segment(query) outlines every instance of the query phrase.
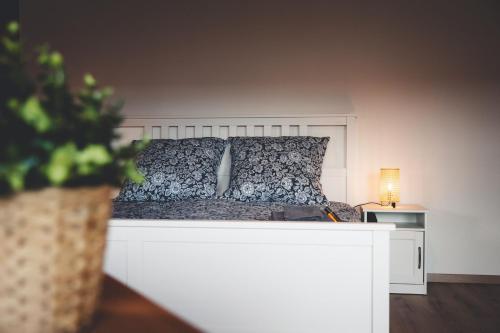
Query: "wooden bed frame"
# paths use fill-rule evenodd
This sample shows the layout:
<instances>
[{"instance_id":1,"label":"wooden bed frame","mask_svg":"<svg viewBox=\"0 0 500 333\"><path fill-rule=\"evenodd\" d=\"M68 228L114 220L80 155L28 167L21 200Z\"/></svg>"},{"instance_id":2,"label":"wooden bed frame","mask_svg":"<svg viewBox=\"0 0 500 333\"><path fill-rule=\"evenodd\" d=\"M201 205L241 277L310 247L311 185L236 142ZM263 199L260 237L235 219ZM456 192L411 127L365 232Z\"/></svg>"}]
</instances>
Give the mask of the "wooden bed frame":
<instances>
[{"instance_id":1,"label":"wooden bed frame","mask_svg":"<svg viewBox=\"0 0 500 333\"><path fill-rule=\"evenodd\" d=\"M128 220L112 219L109 225L108 243L105 271L207 332L389 332L389 232L395 228L390 224L303 222ZM307 135L331 137L324 163L322 181L325 193L332 200L352 203L356 154L355 116L332 114L313 116L257 116L194 118L172 117L168 118L148 117L127 119L121 129L125 140L137 139L146 134L153 138L173 138L214 136ZM220 192L227 186L230 160L224 160L219 174Z\"/></svg>"}]
</instances>

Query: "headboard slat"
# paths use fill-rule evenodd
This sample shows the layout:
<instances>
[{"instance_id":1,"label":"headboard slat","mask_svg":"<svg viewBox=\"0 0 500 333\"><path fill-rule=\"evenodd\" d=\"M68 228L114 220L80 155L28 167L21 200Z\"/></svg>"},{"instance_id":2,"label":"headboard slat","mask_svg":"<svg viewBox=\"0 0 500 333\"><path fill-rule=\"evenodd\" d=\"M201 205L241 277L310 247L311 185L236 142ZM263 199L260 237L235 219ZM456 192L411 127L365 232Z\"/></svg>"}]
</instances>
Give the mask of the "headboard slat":
<instances>
[{"instance_id":1,"label":"headboard slat","mask_svg":"<svg viewBox=\"0 0 500 333\"><path fill-rule=\"evenodd\" d=\"M289 126L288 124L286 125L282 125L281 128L281 135L283 136L287 136L291 135L289 133Z\"/></svg>"},{"instance_id":2,"label":"headboard slat","mask_svg":"<svg viewBox=\"0 0 500 333\"><path fill-rule=\"evenodd\" d=\"M121 142L128 142L134 139L139 139L144 135L152 137L154 131L155 137L178 139L189 137L198 137L209 136L225 138L238 135L251 136L307 136L330 136L330 140L323 165L322 180L323 189L329 200L354 203L355 175L354 171L357 163L357 141L356 116L351 114L328 114L326 115L301 115L287 116L283 115L245 116L184 117L164 116L143 116L139 118L126 118L119 130L122 135ZM219 194L229 182L230 160L226 155L222 162L219 172Z\"/></svg>"},{"instance_id":3,"label":"headboard slat","mask_svg":"<svg viewBox=\"0 0 500 333\"><path fill-rule=\"evenodd\" d=\"M186 126L178 126L177 129L177 139L182 139L186 137Z\"/></svg>"}]
</instances>

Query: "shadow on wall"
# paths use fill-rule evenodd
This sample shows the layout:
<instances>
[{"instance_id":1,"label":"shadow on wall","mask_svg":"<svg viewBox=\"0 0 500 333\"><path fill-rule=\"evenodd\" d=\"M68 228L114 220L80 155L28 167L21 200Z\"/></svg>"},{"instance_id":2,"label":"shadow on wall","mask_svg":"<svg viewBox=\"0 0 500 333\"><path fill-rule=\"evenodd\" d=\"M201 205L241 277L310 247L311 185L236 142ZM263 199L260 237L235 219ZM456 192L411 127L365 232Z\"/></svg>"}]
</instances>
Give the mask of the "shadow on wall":
<instances>
[{"instance_id":1,"label":"shadow on wall","mask_svg":"<svg viewBox=\"0 0 500 333\"><path fill-rule=\"evenodd\" d=\"M28 44L48 40L68 57L70 77L79 78L88 70L118 90L128 100L124 113L168 112L176 114L186 112L208 113L212 111L238 113L312 112L349 112L349 95L361 86L377 92L405 85L410 89L461 82L489 81L500 76L500 47L497 42L500 35L500 24L493 3L459 0L452 2L440 0L427 4L396 1L369 2L351 1L283 1L279 0L246 2L222 0L206 2L153 0L141 5L132 0L71 3L63 0L30 1L24 0L20 2L24 32L23 37Z\"/></svg>"}]
</instances>

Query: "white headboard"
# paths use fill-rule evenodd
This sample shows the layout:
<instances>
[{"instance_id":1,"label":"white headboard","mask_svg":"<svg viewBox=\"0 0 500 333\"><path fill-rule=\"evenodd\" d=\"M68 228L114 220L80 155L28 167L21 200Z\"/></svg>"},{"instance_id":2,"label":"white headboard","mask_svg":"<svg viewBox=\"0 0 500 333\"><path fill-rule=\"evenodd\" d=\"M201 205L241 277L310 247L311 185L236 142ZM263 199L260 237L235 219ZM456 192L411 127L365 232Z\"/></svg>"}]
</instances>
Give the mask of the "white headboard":
<instances>
[{"instance_id":1,"label":"white headboard","mask_svg":"<svg viewBox=\"0 0 500 333\"><path fill-rule=\"evenodd\" d=\"M354 170L357 158L356 125L356 116L351 114L327 114L323 115L294 115L290 116L280 115L224 116L202 116L198 117L168 116L143 116L139 118L127 117L119 130L122 135L121 142L128 142L135 139L141 139L145 134L153 139L166 138L175 139L195 137L216 137L225 138L232 136L327 136L331 138L328 146L323 165L322 180L323 189L329 200L353 203L354 199ZM219 194L227 185L229 180L230 160L227 150L219 171Z\"/></svg>"}]
</instances>

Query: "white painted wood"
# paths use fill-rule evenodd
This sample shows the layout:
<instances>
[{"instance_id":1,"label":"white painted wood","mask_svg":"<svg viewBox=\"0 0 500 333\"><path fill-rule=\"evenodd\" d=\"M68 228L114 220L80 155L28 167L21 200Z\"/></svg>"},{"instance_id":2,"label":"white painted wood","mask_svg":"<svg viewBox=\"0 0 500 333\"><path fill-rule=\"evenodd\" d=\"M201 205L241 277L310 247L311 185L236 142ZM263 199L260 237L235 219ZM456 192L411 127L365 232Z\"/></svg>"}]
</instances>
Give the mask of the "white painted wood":
<instances>
[{"instance_id":1,"label":"white painted wood","mask_svg":"<svg viewBox=\"0 0 500 333\"><path fill-rule=\"evenodd\" d=\"M392 233L390 238L391 240L390 244L392 249L390 257L391 266L390 275L390 281L394 284L418 284L423 285L423 258L424 252L423 232L411 231L405 231L399 230L399 231Z\"/></svg>"},{"instance_id":2,"label":"white painted wood","mask_svg":"<svg viewBox=\"0 0 500 333\"><path fill-rule=\"evenodd\" d=\"M123 126L118 129L118 133L120 136L120 138L117 143L120 144L126 144L133 140L143 138L146 134L144 131L144 126Z\"/></svg>"},{"instance_id":3,"label":"white painted wood","mask_svg":"<svg viewBox=\"0 0 500 333\"><path fill-rule=\"evenodd\" d=\"M108 236L107 246L106 250L108 259L106 260L105 267L106 271L112 272L113 276L122 281L128 281L128 267L130 267L127 262L127 253L129 252L127 248L129 242L125 239L121 240L115 239L110 239Z\"/></svg>"},{"instance_id":4,"label":"white painted wood","mask_svg":"<svg viewBox=\"0 0 500 333\"><path fill-rule=\"evenodd\" d=\"M213 220L193 220L188 223L184 223L184 220L139 219L111 219L108 224L111 227L130 227L134 228L141 227L155 228L176 227L180 227L188 229L193 228L195 229L209 227L212 229L263 229L272 228L279 229L284 228L288 230L324 230L347 231L390 231L395 230L395 224L391 223L385 223L375 224L358 222L342 223L320 222L293 222L253 221Z\"/></svg>"},{"instance_id":5,"label":"white painted wood","mask_svg":"<svg viewBox=\"0 0 500 333\"><path fill-rule=\"evenodd\" d=\"M220 127L218 126L211 126L212 130L212 137L220 137L220 131L219 133Z\"/></svg>"},{"instance_id":6,"label":"white painted wood","mask_svg":"<svg viewBox=\"0 0 500 333\"><path fill-rule=\"evenodd\" d=\"M154 139L160 139L161 137L161 126L152 126L151 129L151 138Z\"/></svg>"},{"instance_id":7,"label":"white painted wood","mask_svg":"<svg viewBox=\"0 0 500 333\"><path fill-rule=\"evenodd\" d=\"M161 127L161 138L164 139L168 139L169 137L169 127L164 125L162 126Z\"/></svg>"},{"instance_id":8,"label":"white painted wood","mask_svg":"<svg viewBox=\"0 0 500 333\"><path fill-rule=\"evenodd\" d=\"M322 179L323 191L330 200L343 202L354 203L355 173L357 151L356 134L356 119L355 115L337 114L327 115L304 115L226 116L222 115L197 117L169 116L170 117L144 116L137 118L126 118L120 130L123 135L122 142L126 142L134 139L141 139L144 134L151 136L153 127L162 128L160 137L177 139L189 137L198 137L205 136L205 128L210 128L212 136L224 138L237 135L256 136L296 135L327 136L331 138L326 152L323 166ZM229 158L224 158L220 168L225 172L219 172L219 181L218 194L222 193L229 182ZM155 131L155 136L159 135Z\"/></svg>"},{"instance_id":9,"label":"white painted wood","mask_svg":"<svg viewBox=\"0 0 500 333\"><path fill-rule=\"evenodd\" d=\"M289 128L289 135L292 136L299 136L299 126L297 125L290 125Z\"/></svg>"},{"instance_id":10,"label":"white painted wood","mask_svg":"<svg viewBox=\"0 0 500 333\"><path fill-rule=\"evenodd\" d=\"M151 119L155 120L160 119L184 119L188 120L193 119L201 119L208 118L213 119L218 122L220 118L221 120L230 119L253 119L256 124L258 122L279 119L289 119L312 118L319 119L318 123L320 124L323 119L334 116L336 119L335 123L339 125L345 125L347 122L347 118L351 117L355 117L355 115L351 113L342 113L320 114L310 114L306 113L302 114L297 113L292 115L282 114L254 114L250 115L246 114L234 114L230 116L226 114L218 114L215 113L207 115L202 115L192 114L188 115L150 114L141 114L140 117L126 117L129 119Z\"/></svg>"},{"instance_id":11,"label":"white painted wood","mask_svg":"<svg viewBox=\"0 0 500 333\"><path fill-rule=\"evenodd\" d=\"M299 126L299 134L300 136L304 136L308 135L307 126L307 125L302 124L300 125Z\"/></svg>"},{"instance_id":12,"label":"white painted wood","mask_svg":"<svg viewBox=\"0 0 500 333\"><path fill-rule=\"evenodd\" d=\"M381 231L373 231L373 273L372 277L373 289L373 304L372 309L373 313L372 317L373 323L373 332L389 332L389 313L385 310L389 308L389 284L386 282L389 280L390 262L386 259L389 255L389 233Z\"/></svg>"},{"instance_id":13,"label":"white painted wood","mask_svg":"<svg viewBox=\"0 0 500 333\"><path fill-rule=\"evenodd\" d=\"M271 125L264 125L264 136L271 136Z\"/></svg>"},{"instance_id":14,"label":"white painted wood","mask_svg":"<svg viewBox=\"0 0 500 333\"><path fill-rule=\"evenodd\" d=\"M230 125L229 128L229 136L236 136L237 134L236 129L236 125Z\"/></svg>"},{"instance_id":15,"label":"white painted wood","mask_svg":"<svg viewBox=\"0 0 500 333\"><path fill-rule=\"evenodd\" d=\"M408 294L423 295L427 295L427 286L424 284L416 285L418 284L412 285L414 284L392 284L391 282L390 287L390 293L393 294Z\"/></svg>"},{"instance_id":16,"label":"white painted wood","mask_svg":"<svg viewBox=\"0 0 500 333\"><path fill-rule=\"evenodd\" d=\"M177 138L175 139L181 139L186 138L186 127L184 126L177 126Z\"/></svg>"},{"instance_id":17,"label":"white painted wood","mask_svg":"<svg viewBox=\"0 0 500 333\"><path fill-rule=\"evenodd\" d=\"M389 332L389 233L395 226L387 223L374 224L358 223L224 221L110 220L105 271L205 330L211 332L363 332L385 333ZM216 116L208 118L180 117L126 119L124 127L158 126L177 130L167 135L172 138L206 135L202 128L211 127L212 135L224 138L236 135L258 136L269 135L331 136L324 164L322 179L324 192L330 200L345 201L353 197L353 173L356 145L354 115L331 115L261 116ZM228 182L230 159L226 151L219 172L218 193L222 193Z\"/></svg>"},{"instance_id":18,"label":"white painted wood","mask_svg":"<svg viewBox=\"0 0 500 333\"><path fill-rule=\"evenodd\" d=\"M170 139L174 139L178 138L178 134L179 128L176 126L168 126L169 130L168 138Z\"/></svg>"},{"instance_id":19,"label":"white painted wood","mask_svg":"<svg viewBox=\"0 0 500 333\"><path fill-rule=\"evenodd\" d=\"M186 131L185 138L192 138L196 137L195 130L196 126L187 126L185 127Z\"/></svg>"},{"instance_id":20,"label":"white painted wood","mask_svg":"<svg viewBox=\"0 0 500 333\"><path fill-rule=\"evenodd\" d=\"M394 208L391 206L384 206L373 204L363 205L363 210L366 211L378 213L380 212L399 213L425 213L429 210L420 205L416 204L399 204Z\"/></svg>"},{"instance_id":21,"label":"white painted wood","mask_svg":"<svg viewBox=\"0 0 500 333\"><path fill-rule=\"evenodd\" d=\"M290 134L289 130L290 126L288 125L283 125L281 128L281 136L289 136Z\"/></svg>"},{"instance_id":22,"label":"white painted wood","mask_svg":"<svg viewBox=\"0 0 500 333\"><path fill-rule=\"evenodd\" d=\"M427 294L427 282L428 252L429 241L428 230L427 209L419 205L399 205L394 208L390 206L382 206L371 204L363 206L364 217L364 221L367 221L367 216L369 212L375 213L378 223L376 224L392 223L396 226L396 230L391 232L390 241L390 262L391 266L390 273L390 293L422 294Z\"/></svg>"},{"instance_id":23,"label":"white painted wood","mask_svg":"<svg viewBox=\"0 0 500 333\"><path fill-rule=\"evenodd\" d=\"M395 225L386 224L308 222L181 221L161 220L112 220L109 225L108 244L105 269L108 273L141 292L154 301L209 332L388 332L389 305L388 298L389 272L389 233Z\"/></svg>"},{"instance_id":24,"label":"white painted wood","mask_svg":"<svg viewBox=\"0 0 500 333\"><path fill-rule=\"evenodd\" d=\"M255 126L253 125L248 125L247 128L247 133L246 131L247 136L255 136Z\"/></svg>"},{"instance_id":25,"label":"white painted wood","mask_svg":"<svg viewBox=\"0 0 500 333\"><path fill-rule=\"evenodd\" d=\"M195 133L194 137L199 138L201 138L203 133L202 132L202 126L200 125L196 125L195 128Z\"/></svg>"},{"instance_id":26,"label":"white painted wood","mask_svg":"<svg viewBox=\"0 0 500 333\"><path fill-rule=\"evenodd\" d=\"M144 132L147 137L152 138L153 136L153 126L149 124L151 123L149 122L147 122L149 123L144 126Z\"/></svg>"}]
</instances>

